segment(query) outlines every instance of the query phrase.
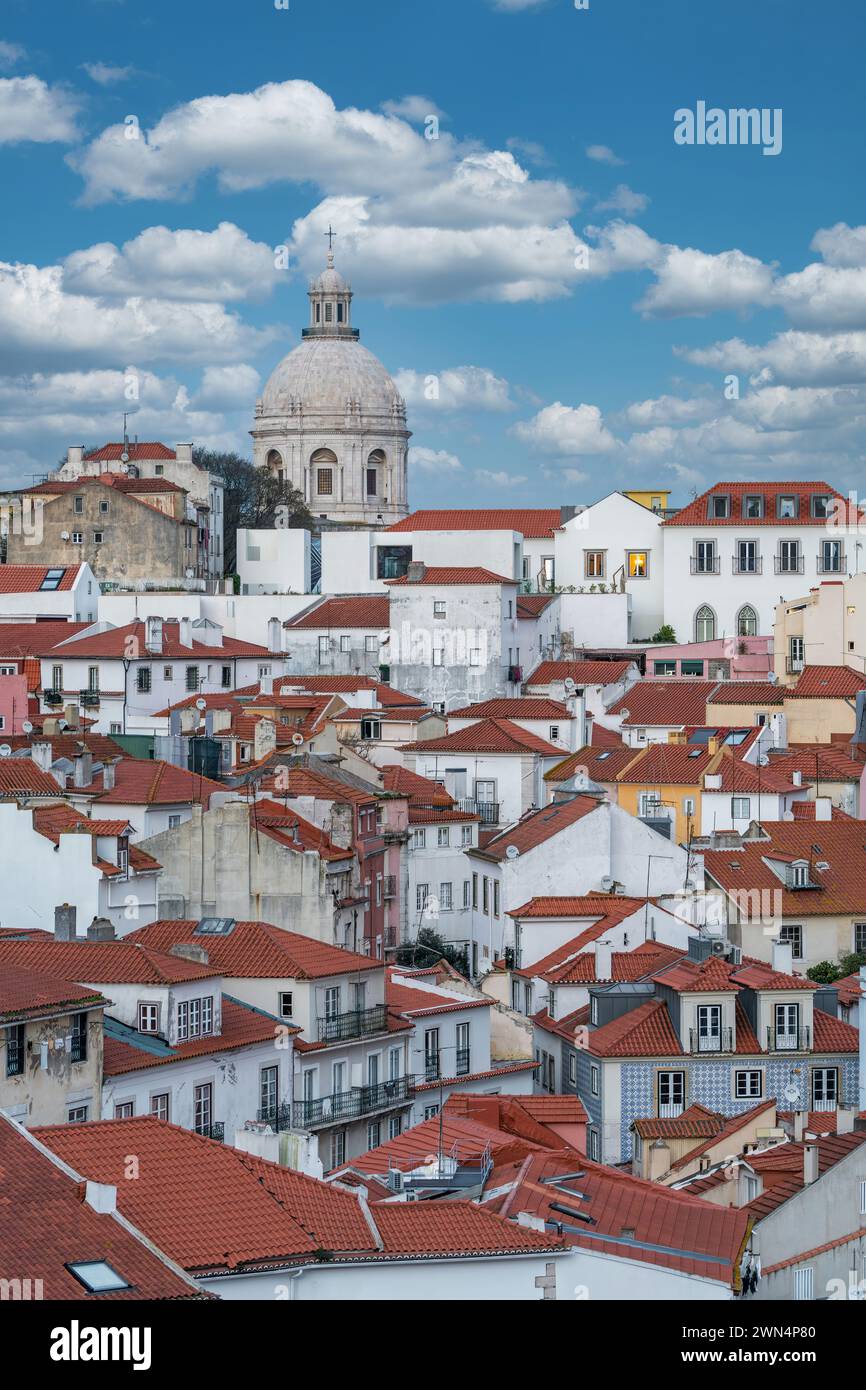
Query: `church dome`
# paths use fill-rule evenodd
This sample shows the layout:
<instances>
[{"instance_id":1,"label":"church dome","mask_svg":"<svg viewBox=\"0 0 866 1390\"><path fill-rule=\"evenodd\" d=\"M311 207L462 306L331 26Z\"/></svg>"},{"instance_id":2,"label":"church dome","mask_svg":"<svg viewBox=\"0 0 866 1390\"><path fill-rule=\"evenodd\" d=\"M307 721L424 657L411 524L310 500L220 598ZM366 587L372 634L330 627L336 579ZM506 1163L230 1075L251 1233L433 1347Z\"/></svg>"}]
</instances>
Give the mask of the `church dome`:
<instances>
[{"instance_id":1,"label":"church dome","mask_svg":"<svg viewBox=\"0 0 866 1390\"><path fill-rule=\"evenodd\" d=\"M261 415L278 416L289 413L299 402L307 414L344 416L348 402L357 402L362 416L390 416L397 401L404 408L394 381L376 356L352 337L307 337L276 366L262 392Z\"/></svg>"}]
</instances>

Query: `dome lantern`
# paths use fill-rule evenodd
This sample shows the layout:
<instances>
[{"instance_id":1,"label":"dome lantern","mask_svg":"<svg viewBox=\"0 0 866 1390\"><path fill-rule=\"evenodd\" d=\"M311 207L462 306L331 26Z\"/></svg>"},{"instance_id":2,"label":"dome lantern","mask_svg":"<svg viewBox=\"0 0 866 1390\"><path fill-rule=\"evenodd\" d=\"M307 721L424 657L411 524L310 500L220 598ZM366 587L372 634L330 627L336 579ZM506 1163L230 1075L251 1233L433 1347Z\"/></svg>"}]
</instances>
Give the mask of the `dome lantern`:
<instances>
[{"instance_id":1,"label":"dome lantern","mask_svg":"<svg viewBox=\"0 0 866 1390\"><path fill-rule=\"evenodd\" d=\"M351 327L351 302L353 297L351 287L334 265L333 239L336 235L329 226L328 234L329 244L326 269L317 277L311 280L308 295L310 302L310 326L303 330L303 337L359 338L359 332Z\"/></svg>"}]
</instances>

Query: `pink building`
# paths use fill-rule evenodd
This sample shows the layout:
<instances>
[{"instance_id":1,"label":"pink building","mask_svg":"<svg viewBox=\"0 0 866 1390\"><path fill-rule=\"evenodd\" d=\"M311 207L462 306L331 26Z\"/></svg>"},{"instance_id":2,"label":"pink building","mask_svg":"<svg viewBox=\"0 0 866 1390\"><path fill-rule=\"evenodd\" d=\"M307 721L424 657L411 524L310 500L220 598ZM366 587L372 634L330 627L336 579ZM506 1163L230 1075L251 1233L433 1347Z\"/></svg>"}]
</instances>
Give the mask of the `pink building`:
<instances>
[{"instance_id":1,"label":"pink building","mask_svg":"<svg viewBox=\"0 0 866 1390\"><path fill-rule=\"evenodd\" d=\"M0 667L0 737L23 734L24 730L23 726L28 716L28 698L26 677L22 674L5 674L5 668Z\"/></svg>"},{"instance_id":2,"label":"pink building","mask_svg":"<svg viewBox=\"0 0 866 1390\"><path fill-rule=\"evenodd\" d=\"M701 679L737 679L766 681L773 670L772 637L767 636L721 638L702 642L662 644L645 647L646 677L650 679L666 676L694 676Z\"/></svg>"}]
</instances>

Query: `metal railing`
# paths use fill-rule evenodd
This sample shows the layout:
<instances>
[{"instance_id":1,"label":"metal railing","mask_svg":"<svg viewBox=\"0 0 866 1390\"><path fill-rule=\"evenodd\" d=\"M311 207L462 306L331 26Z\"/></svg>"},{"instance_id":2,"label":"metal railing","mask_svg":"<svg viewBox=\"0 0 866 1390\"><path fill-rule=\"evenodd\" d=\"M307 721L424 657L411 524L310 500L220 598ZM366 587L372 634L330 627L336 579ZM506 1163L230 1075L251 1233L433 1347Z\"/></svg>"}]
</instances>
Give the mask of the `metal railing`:
<instances>
[{"instance_id":1,"label":"metal railing","mask_svg":"<svg viewBox=\"0 0 866 1390\"><path fill-rule=\"evenodd\" d=\"M323 1097L312 1098L294 1102L293 1108L294 1124L296 1128L312 1128L362 1117L373 1112L408 1103L414 1093L414 1077L404 1076L375 1085L354 1087L346 1091Z\"/></svg>"},{"instance_id":2,"label":"metal railing","mask_svg":"<svg viewBox=\"0 0 866 1390\"><path fill-rule=\"evenodd\" d=\"M845 572L846 568L846 561L844 552L839 552L838 557L838 564L827 563L824 552L819 549L816 564L816 569L819 574L840 574Z\"/></svg>"},{"instance_id":3,"label":"metal railing","mask_svg":"<svg viewBox=\"0 0 866 1390\"><path fill-rule=\"evenodd\" d=\"M477 801L473 798L465 798L458 801L459 810L464 813L471 814L477 814L483 824L498 824L500 814L500 803L496 802Z\"/></svg>"},{"instance_id":4,"label":"metal railing","mask_svg":"<svg viewBox=\"0 0 866 1390\"><path fill-rule=\"evenodd\" d=\"M729 1028L721 1028L716 1032L708 1034L701 1033L697 1030L690 1030L690 1053L729 1053L734 1051L733 1029Z\"/></svg>"},{"instance_id":5,"label":"metal railing","mask_svg":"<svg viewBox=\"0 0 866 1390\"><path fill-rule=\"evenodd\" d=\"M224 1122L216 1122L205 1126L196 1126L194 1132L204 1137L223 1142L225 1138L225 1127Z\"/></svg>"},{"instance_id":6,"label":"metal railing","mask_svg":"<svg viewBox=\"0 0 866 1390\"><path fill-rule=\"evenodd\" d=\"M24 1069L24 1058L25 1048L23 1040L6 1034L6 1076L22 1075Z\"/></svg>"},{"instance_id":7,"label":"metal railing","mask_svg":"<svg viewBox=\"0 0 866 1390\"><path fill-rule=\"evenodd\" d=\"M279 1132L292 1129L293 1125L292 1107L290 1103L281 1102L257 1111L257 1120L262 1123L267 1123L275 1132Z\"/></svg>"},{"instance_id":8,"label":"metal railing","mask_svg":"<svg viewBox=\"0 0 866 1390\"><path fill-rule=\"evenodd\" d=\"M808 1051L811 1047L811 1029L805 1027L792 1030L779 1030L772 1027L767 1027L767 1050L779 1052L784 1051Z\"/></svg>"},{"instance_id":9,"label":"metal railing","mask_svg":"<svg viewBox=\"0 0 866 1390\"><path fill-rule=\"evenodd\" d=\"M87 1038L85 1033L80 1034L73 1034L71 1040L70 1055L72 1063L79 1063L87 1060Z\"/></svg>"},{"instance_id":10,"label":"metal railing","mask_svg":"<svg viewBox=\"0 0 866 1390\"><path fill-rule=\"evenodd\" d=\"M716 556L699 557L694 555L690 557L690 568L692 574L720 574L720 558Z\"/></svg>"},{"instance_id":11,"label":"metal railing","mask_svg":"<svg viewBox=\"0 0 866 1390\"><path fill-rule=\"evenodd\" d=\"M786 660L786 674L797 674L802 673L805 667L805 657L796 658L788 657Z\"/></svg>"},{"instance_id":12,"label":"metal railing","mask_svg":"<svg viewBox=\"0 0 866 1390\"><path fill-rule=\"evenodd\" d=\"M456 1048L456 1061L455 1074L458 1076L467 1075L470 1071L470 1048Z\"/></svg>"},{"instance_id":13,"label":"metal railing","mask_svg":"<svg viewBox=\"0 0 866 1390\"><path fill-rule=\"evenodd\" d=\"M435 1081L441 1078L441 1058L438 1052L434 1056L432 1054L425 1056L424 1076L425 1081Z\"/></svg>"},{"instance_id":14,"label":"metal railing","mask_svg":"<svg viewBox=\"0 0 866 1390\"><path fill-rule=\"evenodd\" d=\"M738 556L734 556L732 562L732 572L735 574L762 574L762 557L756 555L750 559L742 559Z\"/></svg>"},{"instance_id":15,"label":"metal railing","mask_svg":"<svg viewBox=\"0 0 866 1390\"><path fill-rule=\"evenodd\" d=\"M804 574L804 556L801 554L796 556L783 559L779 554L774 557L774 568L776 574Z\"/></svg>"},{"instance_id":16,"label":"metal railing","mask_svg":"<svg viewBox=\"0 0 866 1390\"><path fill-rule=\"evenodd\" d=\"M668 1103L659 1103L658 1108L658 1118L677 1118L684 1112L684 1102L670 1102Z\"/></svg>"},{"instance_id":17,"label":"metal railing","mask_svg":"<svg viewBox=\"0 0 866 1390\"><path fill-rule=\"evenodd\" d=\"M385 1031L387 1027L387 1005L381 1004L364 1009L352 1010L318 1019L318 1042L339 1042L358 1038Z\"/></svg>"}]
</instances>

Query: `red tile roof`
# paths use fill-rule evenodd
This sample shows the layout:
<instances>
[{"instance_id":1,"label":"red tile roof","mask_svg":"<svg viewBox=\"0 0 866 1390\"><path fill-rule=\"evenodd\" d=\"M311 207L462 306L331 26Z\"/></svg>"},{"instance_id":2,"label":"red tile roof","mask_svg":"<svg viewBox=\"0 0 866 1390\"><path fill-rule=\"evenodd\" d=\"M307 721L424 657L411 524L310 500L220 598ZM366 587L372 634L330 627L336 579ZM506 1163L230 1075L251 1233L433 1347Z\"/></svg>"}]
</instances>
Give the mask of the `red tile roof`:
<instances>
[{"instance_id":1,"label":"red tile roof","mask_svg":"<svg viewBox=\"0 0 866 1390\"><path fill-rule=\"evenodd\" d=\"M259 785L261 791L273 792L277 795L312 797L321 800L350 802L357 805L372 805L382 793L380 789L371 785L368 790L349 781L345 781L336 775L332 776L321 768L289 762L272 776L263 778ZM279 776L279 788L274 784Z\"/></svg>"},{"instance_id":2,"label":"red tile roof","mask_svg":"<svg viewBox=\"0 0 866 1390\"><path fill-rule=\"evenodd\" d=\"M819 1009L813 1009L813 1044L815 1052L842 1053L858 1054L859 1044L859 1029Z\"/></svg>"},{"instance_id":3,"label":"red tile roof","mask_svg":"<svg viewBox=\"0 0 866 1390\"><path fill-rule=\"evenodd\" d=\"M373 718L379 719L383 723L401 722L406 723L416 723L429 718L435 713L431 709L423 706L392 707L387 709L373 709L364 706L352 708L347 707L333 714L330 718L334 724L345 723L356 723Z\"/></svg>"},{"instance_id":4,"label":"red tile roof","mask_svg":"<svg viewBox=\"0 0 866 1390\"><path fill-rule=\"evenodd\" d=\"M738 891L743 895L740 910L747 920L753 912L758 916L760 893L764 889L781 892L781 915L789 917L844 915L866 911L866 826L860 821L833 820L825 821L761 822L770 839L747 842L734 849L708 850L704 852L705 871L727 892ZM788 889L767 861L777 858L789 863L792 858L801 858L813 863L812 879L819 886L813 889ZM827 862L828 870L817 870L814 866L819 862Z\"/></svg>"},{"instance_id":5,"label":"red tile roof","mask_svg":"<svg viewBox=\"0 0 866 1390\"><path fill-rule=\"evenodd\" d=\"M223 785L184 768L159 760L136 759L125 756L115 764L115 786L104 791L104 773L98 772L88 790L94 791L100 804L159 805L178 805L197 803L208 809L212 794L226 791Z\"/></svg>"},{"instance_id":6,"label":"red tile roof","mask_svg":"<svg viewBox=\"0 0 866 1390\"><path fill-rule=\"evenodd\" d=\"M36 1139L0 1113L0 1170L3 1174L3 1219L0 1223L0 1266L4 1277L41 1281L44 1300L101 1303L205 1297L166 1261L164 1254L118 1220L115 1213L98 1212L84 1200L83 1186L75 1174L68 1174ZM112 1292L92 1293L70 1270L70 1265L107 1260L129 1287ZM117 1186L123 1186L121 1174L117 1173Z\"/></svg>"},{"instance_id":7,"label":"red tile roof","mask_svg":"<svg viewBox=\"0 0 866 1390\"><path fill-rule=\"evenodd\" d=\"M4 963L0 981L0 1017L6 1022L52 1014L67 1009L76 1011L100 1007L107 1002L101 994L45 972L32 970Z\"/></svg>"},{"instance_id":8,"label":"red tile roof","mask_svg":"<svg viewBox=\"0 0 866 1390\"><path fill-rule=\"evenodd\" d=\"M291 675L275 679L274 689L283 690L297 688L315 693L355 693L364 690L375 691L377 703L381 707L423 705L424 701L371 677L340 675ZM241 695L249 692L242 689L235 694Z\"/></svg>"},{"instance_id":9,"label":"red tile roof","mask_svg":"<svg viewBox=\"0 0 866 1390\"><path fill-rule=\"evenodd\" d=\"M108 443L97 449L84 453L84 460L120 461L125 451L131 461L140 460L176 460L176 452L159 442L141 442L125 443L121 441Z\"/></svg>"},{"instance_id":10,"label":"red tile roof","mask_svg":"<svg viewBox=\"0 0 866 1390\"><path fill-rule=\"evenodd\" d=\"M545 773L545 781L557 783L567 782L583 769L589 779L600 784L616 781L618 774L639 756L639 750L616 739L616 747L610 747L603 743L599 746L584 746Z\"/></svg>"},{"instance_id":11,"label":"red tile roof","mask_svg":"<svg viewBox=\"0 0 866 1390\"><path fill-rule=\"evenodd\" d=\"M390 586L425 585L440 587L445 586L462 586L514 585L518 582L513 579L493 572L483 567L437 567L427 566L423 575L419 578L410 579L408 575L392 580L384 581Z\"/></svg>"},{"instance_id":12,"label":"red tile roof","mask_svg":"<svg viewBox=\"0 0 866 1390\"><path fill-rule=\"evenodd\" d=\"M636 663L629 660L600 660L586 659L576 660L543 661L533 670L526 682L527 689L572 679L577 686L602 685L616 683L624 677Z\"/></svg>"},{"instance_id":13,"label":"red tile roof","mask_svg":"<svg viewBox=\"0 0 866 1390\"><path fill-rule=\"evenodd\" d=\"M603 977L598 977L595 952L576 947L573 941L549 953L540 960L513 972L524 977L545 979L550 984L585 984L634 981L646 978L680 958L683 953L679 948L652 943L653 949L612 953L610 972Z\"/></svg>"},{"instance_id":14,"label":"red tile roof","mask_svg":"<svg viewBox=\"0 0 866 1390\"><path fill-rule=\"evenodd\" d=\"M699 785L701 777L715 757L706 747L695 745L653 743L640 750L632 750L635 756L616 776L615 780L620 783L657 787L665 784Z\"/></svg>"},{"instance_id":15,"label":"red tile roof","mask_svg":"<svg viewBox=\"0 0 866 1390\"><path fill-rule=\"evenodd\" d=\"M197 920L164 920L152 923L129 934L124 940L139 943L153 951L164 953L177 943L198 943L207 950L212 967L227 978L288 978L310 980L383 969L380 961L259 921L239 921L228 935L212 936L196 935Z\"/></svg>"},{"instance_id":16,"label":"red tile roof","mask_svg":"<svg viewBox=\"0 0 866 1390\"><path fill-rule=\"evenodd\" d=\"M533 595L518 595L516 601L516 614L518 619L534 620L554 601L556 596L552 594L535 594Z\"/></svg>"},{"instance_id":17,"label":"red tile roof","mask_svg":"<svg viewBox=\"0 0 866 1390\"><path fill-rule=\"evenodd\" d=\"M791 1175L776 1180L757 1197L741 1209L753 1220L758 1222L804 1188L804 1144L792 1142L767 1151L751 1153L748 1159L750 1165L757 1171L786 1172ZM866 1130L846 1134L820 1137L812 1141L817 1149L819 1177L866 1142Z\"/></svg>"},{"instance_id":18,"label":"red tile roof","mask_svg":"<svg viewBox=\"0 0 866 1390\"><path fill-rule=\"evenodd\" d=\"M552 744L506 719L496 718L485 718L466 727L435 739L425 740L403 746L399 751L420 753L435 752L479 752L514 754L536 753L549 757L560 756L562 751Z\"/></svg>"},{"instance_id":19,"label":"red tile roof","mask_svg":"<svg viewBox=\"0 0 866 1390\"><path fill-rule=\"evenodd\" d=\"M836 665L809 665L804 668L795 685L785 692L788 698L826 698L853 699L859 691L866 689L866 675L858 673L846 666Z\"/></svg>"},{"instance_id":20,"label":"red tile roof","mask_svg":"<svg viewBox=\"0 0 866 1390\"><path fill-rule=\"evenodd\" d=\"M52 761L63 759L72 760L80 752L89 751L95 761L114 761L127 756L121 745L116 742L114 738L104 734L94 733L89 728L59 733L44 733L37 730L30 734L8 735L4 738L15 751L29 749L36 743L46 743L50 744Z\"/></svg>"},{"instance_id":21,"label":"red tile roof","mask_svg":"<svg viewBox=\"0 0 866 1390\"><path fill-rule=\"evenodd\" d=\"M349 847L341 847L335 844L327 832L299 815L292 807L290 800L288 805L264 798L253 802L251 810L251 823L254 829L265 832L272 839L293 851L302 852L315 851L321 859L330 862L353 859L354 851Z\"/></svg>"},{"instance_id":22,"label":"red tile roof","mask_svg":"<svg viewBox=\"0 0 866 1390\"><path fill-rule=\"evenodd\" d=\"M399 522L386 529L390 532L447 531L474 530L507 530L519 532L526 537L537 538L551 537L561 524L561 514L558 508L546 509L457 509L421 510L414 512Z\"/></svg>"},{"instance_id":23,"label":"red tile roof","mask_svg":"<svg viewBox=\"0 0 866 1390\"><path fill-rule=\"evenodd\" d=\"M59 784L51 774L43 772L31 759L18 757L0 760L0 798L9 798L14 796L29 797L49 797L60 798L62 794Z\"/></svg>"},{"instance_id":24,"label":"red tile roof","mask_svg":"<svg viewBox=\"0 0 866 1390\"><path fill-rule=\"evenodd\" d=\"M849 505L843 495L823 481L807 482L756 482L718 482L662 523L666 526L792 526L827 526L826 517L812 517L810 499L816 493L837 499L840 520L859 521L857 508ZM789 519L779 518L776 514L776 498L781 495L798 497L799 501L799 515ZM730 515L724 518L710 518L708 500L712 495L726 495L731 498ZM744 515L743 498L759 495L763 498L763 517L751 518Z\"/></svg>"},{"instance_id":25,"label":"red tile roof","mask_svg":"<svg viewBox=\"0 0 866 1390\"><path fill-rule=\"evenodd\" d=\"M221 1022L219 1034L205 1035L154 1051L154 1037L123 1029L123 1037L119 1037L110 1027L106 1031L104 1041L103 1068L106 1077L130 1073L228 1051L259 1043L276 1045L277 1039L298 1031L291 1026L227 995L223 995L221 1002Z\"/></svg>"},{"instance_id":26,"label":"red tile roof","mask_svg":"<svg viewBox=\"0 0 866 1390\"><path fill-rule=\"evenodd\" d=\"M1 564L0 569L0 593L27 592L39 591L50 567L42 565L11 564ZM73 587L83 566L74 564L62 568L61 580L49 590L42 592L53 592L70 591Z\"/></svg>"},{"instance_id":27,"label":"red tile roof","mask_svg":"<svg viewBox=\"0 0 866 1390\"><path fill-rule=\"evenodd\" d=\"M496 698L450 710L447 719L466 719L479 720L485 718L505 718L513 721L526 720L561 722L571 720L574 716L563 703L542 697L520 697L516 698Z\"/></svg>"},{"instance_id":28,"label":"red tile roof","mask_svg":"<svg viewBox=\"0 0 866 1390\"><path fill-rule=\"evenodd\" d=\"M180 626L178 622L163 622L162 651L151 653L146 646L146 626L144 622L136 621L102 632L82 636L64 643L47 641L37 649L41 655L55 661L102 656L122 659L130 655L130 643L138 654L137 659L150 661L163 659L194 658L210 662L246 657L266 657L270 655L266 647L223 635L221 647L210 646L193 638L190 646L183 645L179 639Z\"/></svg>"},{"instance_id":29,"label":"red tile roof","mask_svg":"<svg viewBox=\"0 0 866 1390\"><path fill-rule=\"evenodd\" d=\"M507 914L515 918L573 918L592 917L603 918L608 925L614 925L643 906L646 900L617 894L592 894L580 896L536 896L518 908L510 909Z\"/></svg>"},{"instance_id":30,"label":"red tile roof","mask_svg":"<svg viewBox=\"0 0 866 1390\"><path fill-rule=\"evenodd\" d=\"M584 817L599 809L603 803L592 797L577 795L568 799L553 803L537 811L526 814L519 822L497 833L485 843L483 851L471 851L496 860L505 860L509 846L515 846L521 853L525 853L546 842Z\"/></svg>"},{"instance_id":31,"label":"red tile roof","mask_svg":"<svg viewBox=\"0 0 866 1390\"><path fill-rule=\"evenodd\" d=\"M587 1049L595 1055L608 1057L679 1056L683 1051L669 1015L667 1007L661 1000L652 999L606 1024L591 1030L587 1037Z\"/></svg>"},{"instance_id":32,"label":"red tile roof","mask_svg":"<svg viewBox=\"0 0 866 1390\"><path fill-rule=\"evenodd\" d=\"M58 942L47 932L41 932L24 939L0 937L0 968L5 969L8 964L80 982L103 984L138 984L161 985L217 978L220 973L217 969L171 955L157 952L137 943L128 941L92 942L88 941Z\"/></svg>"},{"instance_id":33,"label":"red tile roof","mask_svg":"<svg viewBox=\"0 0 866 1390\"><path fill-rule=\"evenodd\" d=\"M399 967L391 967L386 970L386 1000L390 1008L408 1017L444 1013L473 1008L492 1007L494 1000L488 996L479 998L467 994L455 1000L453 992L438 991L428 988L413 987L411 974L407 976Z\"/></svg>"},{"instance_id":34,"label":"red tile roof","mask_svg":"<svg viewBox=\"0 0 866 1390\"><path fill-rule=\"evenodd\" d=\"M383 789L387 791L407 796L420 807L432 807L449 808L454 806L455 802L444 786L396 764L392 764L385 767L382 772Z\"/></svg>"},{"instance_id":35,"label":"red tile roof","mask_svg":"<svg viewBox=\"0 0 866 1390\"><path fill-rule=\"evenodd\" d=\"M388 595L367 594L358 596L328 598L283 624L288 629L367 629L373 631L380 631L389 627L390 601Z\"/></svg>"},{"instance_id":36,"label":"red tile roof","mask_svg":"<svg viewBox=\"0 0 866 1390\"><path fill-rule=\"evenodd\" d=\"M118 492L132 496L137 502L141 494L185 493L185 489L164 478L134 478L121 473L106 472L99 475L83 475L75 480L46 481L20 490L23 494L32 495L49 494L53 496L79 491L81 487L97 484L111 488ZM166 520L178 519L166 513Z\"/></svg>"},{"instance_id":37,"label":"red tile roof","mask_svg":"<svg viewBox=\"0 0 866 1390\"><path fill-rule=\"evenodd\" d=\"M653 1140L662 1138L687 1139L697 1139L710 1138L718 1134L725 1125L725 1117L697 1103L693 1103L677 1117L649 1117L635 1119L632 1125L633 1130L644 1140Z\"/></svg>"},{"instance_id":38,"label":"red tile roof","mask_svg":"<svg viewBox=\"0 0 866 1390\"><path fill-rule=\"evenodd\" d=\"M712 705L741 704L782 705L788 692L785 687L771 682L735 680L718 683L711 697L707 697L707 704Z\"/></svg>"},{"instance_id":39,"label":"red tile roof","mask_svg":"<svg viewBox=\"0 0 866 1390\"><path fill-rule=\"evenodd\" d=\"M51 649L56 643L82 632L89 624L59 621L52 621L23 623L7 622L0 622L0 659L23 658L30 658L38 656Z\"/></svg>"},{"instance_id":40,"label":"red tile roof","mask_svg":"<svg viewBox=\"0 0 866 1390\"><path fill-rule=\"evenodd\" d=\"M117 1183L119 1209L186 1269L201 1275L211 1272L237 1273L258 1268L271 1269L286 1264L382 1260L431 1256L524 1253L564 1248L557 1237L528 1230L465 1202L379 1204L366 1215L357 1195L149 1117L41 1129L38 1135L62 1157L98 1181ZM140 1157L140 1179L134 1183L122 1181L129 1152Z\"/></svg>"},{"instance_id":41,"label":"red tile roof","mask_svg":"<svg viewBox=\"0 0 866 1390\"><path fill-rule=\"evenodd\" d=\"M631 727L640 726L681 728L693 724L704 725L706 716L706 704L713 691L717 689L719 682L684 679L669 679L658 681L643 680L633 685L623 697L609 708L607 715L623 715L623 725Z\"/></svg>"}]
</instances>

